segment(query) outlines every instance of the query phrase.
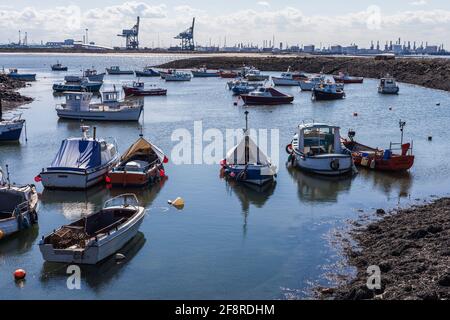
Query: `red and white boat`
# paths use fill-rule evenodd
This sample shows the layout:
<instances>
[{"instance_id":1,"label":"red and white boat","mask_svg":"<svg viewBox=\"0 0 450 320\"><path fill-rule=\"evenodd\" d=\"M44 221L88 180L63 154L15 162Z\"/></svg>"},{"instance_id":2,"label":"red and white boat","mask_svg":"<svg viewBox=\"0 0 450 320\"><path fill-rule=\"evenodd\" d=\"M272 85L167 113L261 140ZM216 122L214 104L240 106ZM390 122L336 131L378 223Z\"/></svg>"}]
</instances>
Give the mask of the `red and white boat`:
<instances>
[{"instance_id":1,"label":"red and white boat","mask_svg":"<svg viewBox=\"0 0 450 320\"><path fill-rule=\"evenodd\" d=\"M353 131L349 131L349 140L344 139L342 141L345 147L351 151L355 165L369 168L374 170L387 171L407 171L413 166L415 157L412 153L412 143L403 143L403 129L405 122L400 122L400 129L402 133L402 138L400 143L390 143L389 149L382 149L369 147L359 143L354 140L355 132ZM401 152L402 153L395 153L395 149Z\"/></svg>"},{"instance_id":2,"label":"red and white boat","mask_svg":"<svg viewBox=\"0 0 450 320\"><path fill-rule=\"evenodd\" d=\"M247 94L240 95L246 105L272 105L287 104L291 103L294 99L294 97L290 95L285 94L271 87L260 87L253 91Z\"/></svg>"},{"instance_id":3,"label":"red and white boat","mask_svg":"<svg viewBox=\"0 0 450 320\"><path fill-rule=\"evenodd\" d=\"M349 73L344 73L340 72L338 76L333 76L334 80L338 83L351 84L359 84L363 83L364 79L363 77L353 77L348 74Z\"/></svg>"},{"instance_id":4,"label":"red and white boat","mask_svg":"<svg viewBox=\"0 0 450 320\"><path fill-rule=\"evenodd\" d=\"M158 96L167 95L167 89L165 89L152 85L149 87L145 87L145 86L143 82L133 82L131 85L127 84L123 85L123 89L125 94L125 96Z\"/></svg>"}]
</instances>

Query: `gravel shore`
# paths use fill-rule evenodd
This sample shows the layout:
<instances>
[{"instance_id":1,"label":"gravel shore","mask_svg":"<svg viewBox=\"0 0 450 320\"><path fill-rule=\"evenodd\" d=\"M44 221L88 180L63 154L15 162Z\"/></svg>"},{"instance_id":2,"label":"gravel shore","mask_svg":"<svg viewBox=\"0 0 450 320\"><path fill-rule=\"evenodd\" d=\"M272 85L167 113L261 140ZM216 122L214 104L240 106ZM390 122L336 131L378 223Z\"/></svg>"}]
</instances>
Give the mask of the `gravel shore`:
<instances>
[{"instance_id":1,"label":"gravel shore","mask_svg":"<svg viewBox=\"0 0 450 320\"><path fill-rule=\"evenodd\" d=\"M318 289L321 297L342 300L380 299L395 300L427 300L450 299L450 198L443 198L422 206L416 206L387 214L381 209L377 210L377 215L382 218L366 226L353 229L350 235L357 245L352 245L348 242L344 247L345 256L349 265L356 268L357 274L354 279L336 288ZM369 290L366 285L368 278L367 268L374 265L378 266L381 272L381 289Z\"/></svg>"},{"instance_id":2,"label":"gravel shore","mask_svg":"<svg viewBox=\"0 0 450 320\"><path fill-rule=\"evenodd\" d=\"M388 74L396 77L398 81L422 86L435 89L450 91L450 59L434 58L397 58L394 60L377 60L372 57L327 57L323 56L289 57L234 57L212 56L210 57L197 57L177 60L158 66L162 68L173 68L184 69L195 68L205 66L212 69L232 69L242 67L243 65L254 66L259 69L265 71L285 71L289 67L294 70L299 70L310 73L317 73L322 71L327 74L336 74L341 71L346 72L354 76L359 76L371 78L379 78Z\"/></svg>"}]
</instances>

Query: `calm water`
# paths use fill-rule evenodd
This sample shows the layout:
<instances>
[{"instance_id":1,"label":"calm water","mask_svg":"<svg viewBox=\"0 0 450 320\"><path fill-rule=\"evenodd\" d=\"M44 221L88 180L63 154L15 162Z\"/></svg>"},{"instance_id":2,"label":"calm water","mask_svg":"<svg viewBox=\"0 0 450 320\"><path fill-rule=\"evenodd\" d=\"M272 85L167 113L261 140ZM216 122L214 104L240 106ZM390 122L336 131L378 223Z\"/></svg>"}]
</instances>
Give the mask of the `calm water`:
<instances>
[{"instance_id":1,"label":"calm water","mask_svg":"<svg viewBox=\"0 0 450 320\"><path fill-rule=\"evenodd\" d=\"M119 265L112 258L98 266L82 267L82 290L68 290L66 286L66 265L44 263L37 245L39 238L61 225L99 209L105 200L124 191L108 190L101 186L82 192L43 191L40 184L41 200L39 226L0 243L0 299L7 299L86 299L101 298L124 299L237 299L254 298L263 299L306 298L305 291L312 282L327 283L323 275L328 266L337 261L336 253L325 238L329 232L361 214L358 210L369 212L378 207L389 208L422 202L434 195L447 195L450 178L450 143L446 136L450 119L450 97L448 93L402 84L400 96L381 96L376 93L376 80L368 80L362 85L347 86L347 100L320 104L311 102L309 93L300 93L296 87L281 89L295 95L295 104L282 106L249 108L252 128L275 128L280 130L280 169L276 185L260 192L241 186L231 185L220 179L218 165L166 165L168 180L153 188L135 191L141 201L149 211L136 238L120 251L128 258ZM79 135L79 122L59 121L53 108L61 99L53 96L51 85L67 73L51 73L48 66L57 60L69 66L71 72L94 66L99 70L112 64L134 69L171 60L174 56L88 56L0 55L0 65L37 73L38 81L21 91L36 99L22 112L27 120L28 142L0 146L0 165L9 164L13 182L30 183L41 168L49 165L64 138ZM395 175L363 171L353 178L336 181L326 180L286 168L284 147L290 140L295 128L302 120L311 119L341 125L343 134L350 128L354 128L360 141L374 146L388 147L390 141L399 141L399 118L406 121L405 138L414 140L415 165L409 174ZM203 120L203 128L242 128L244 107L233 105L234 99L225 87L225 79L194 79L190 82L165 84L159 79L144 79L168 88L168 97L146 97L143 134L169 154L174 144L170 138L173 129L186 128L192 132L194 121ZM120 151L124 151L139 135L139 124L97 123L98 136L116 136ZM19 266L29 272L24 286L15 285L11 274ZM187 202L183 211L168 207L167 200L181 195ZM107 77L105 87L131 80L131 76ZM426 141L431 134L433 142Z\"/></svg>"}]
</instances>

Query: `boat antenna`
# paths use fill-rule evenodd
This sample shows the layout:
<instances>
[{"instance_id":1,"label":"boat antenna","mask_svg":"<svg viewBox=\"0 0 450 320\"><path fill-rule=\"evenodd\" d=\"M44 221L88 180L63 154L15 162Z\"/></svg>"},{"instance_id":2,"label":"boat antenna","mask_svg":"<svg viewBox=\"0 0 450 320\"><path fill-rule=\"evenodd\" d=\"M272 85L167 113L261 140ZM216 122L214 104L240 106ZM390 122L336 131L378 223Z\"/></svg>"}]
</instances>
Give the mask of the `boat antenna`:
<instances>
[{"instance_id":1,"label":"boat antenna","mask_svg":"<svg viewBox=\"0 0 450 320\"><path fill-rule=\"evenodd\" d=\"M399 120L399 125L401 133L401 145L403 145L403 139L404 131L404 127L406 124L406 122Z\"/></svg>"},{"instance_id":2,"label":"boat antenna","mask_svg":"<svg viewBox=\"0 0 450 320\"><path fill-rule=\"evenodd\" d=\"M6 178L7 180L8 190L11 186L10 181L9 166L8 164L5 165L6 171Z\"/></svg>"}]
</instances>

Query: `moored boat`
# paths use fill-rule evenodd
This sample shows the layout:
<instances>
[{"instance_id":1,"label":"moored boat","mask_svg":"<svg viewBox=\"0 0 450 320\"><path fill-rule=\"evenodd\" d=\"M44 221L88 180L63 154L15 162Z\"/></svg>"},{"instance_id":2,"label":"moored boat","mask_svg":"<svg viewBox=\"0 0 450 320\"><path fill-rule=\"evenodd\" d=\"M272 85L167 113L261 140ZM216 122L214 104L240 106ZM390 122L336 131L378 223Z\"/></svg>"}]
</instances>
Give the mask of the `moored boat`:
<instances>
[{"instance_id":1,"label":"moored boat","mask_svg":"<svg viewBox=\"0 0 450 320\"><path fill-rule=\"evenodd\" d=\"M87 79L91 82L103 82L104 77L106 73L97 73L97 70L93 69L87 69L83 71L83 75L82 76L70 75L64 77L64 81L71 83L79 83L83 81L83 79Z\"/></svg>"},{"instance_id":2,"label":"moored boat","mask_svg":"<svg viewBox=\"0 0 450 320\"><path fill-rule=\"evenodd\" d=\"M8 168L6 165L6 180L0 166L0 240L5 237L13 234L22 230L28 229L38 221L37 209L38 205L38 195L34 185L14 185L10 183Z\"/></svg>"},{"instance_id":3,"label":"moored boat","mask_svg":"<svg viewBox=\"0 0 450 320\"><path fill-rule=\"evenodd\" d=\"M160 70L159 72L161 79L165 79L167 75L169 75L174 73L177 71L174 69L169 69L165 70Z\"/></svg>"},{"instance_id":4,"label":"moored boat","mask_svg":"<svg viewBox=\"0 0 450 320\"><path fill-rule=\"evenodd\" d=\"M191 75L190 73L184 72L179 72L177 71L170 74L167 74L164 79L166 80L164 81L173 81L171 82L178 81L191 81L192 76Z\"/></svg>"},{"instance_id":5,"label":"moored boat","mask_svg":"<svg viewBox=\"0 0 450 320\"><path fill-rule=\"evenodd\" d=\"M256 69L250 69L245 75L245 79L247 79L249 81L263 81L268 80L270 76L261 74L260 70Z\"/></svg>"},{"instance_id":6,"label":"moored boat","mask_svg":"<svg viewBox=\"0 0 450 320\"><path fill-rule=\"evenodd\" d=\"M38 176L36 176L35 181L41 181L44 187L50 189L68 189L83 190L88 188L105 180L105 177L108 171L117 164L119 157L117 150L116 142L96 138L96 130L94 126L94 137L89 137L88 132L90 128L87 126L82 126L83 137L79 138L69 138L63 140L59 150L50 166L42 170Z\"/></svg>"},{"instance_id":7,"label":"moored boat","mask_svg":"<svg viewBox=\"0 0 450 320\"><path fill-rule=\"evenodd\" d=\"M353 77L348 74L349 73L344 73L340 72L338 76L333 76L335 82L347 84L359 84L363 83L364 79L363 77Z\"/></svg>"},{"instance_id":8,"label":"moored boat","mask_svg":"<svg viewBox=\"0 0 450 320\"><path fill-rule=\"evenodd\" d=\"M301 91L312 91L317 84L321 84L320 83L325 81L325 76L321 75L317 75L309 78L305 80L301 80L300 79L299 84Z\"/></svg>"},{"instance_id":9,"label":"moored boat","mask_svg":"<svg viewBox=\"0 0 450 320\"><path fill-rule=\"evenodd\" d=\"M378 88L378 92L382 94L398 94L399 92L399 87L396 82L394 78L389 75L385 77L381 78L379 84Z\"/></svg>"},{"instance_id":10,"label":"moored boat","mask_svg":"<svg viewBox=\"0 0 450 320\"><path fill-rule=\"evenodd\" d=\"M142 82L138 82L134 81L131 85L127 84L123 85L123 89L125 94L125 96L160 96L167 95L167 89L156 87L156 85L152 85L149 87L145 87L145 84Z\"/></svg>"},{"instance_id":11,"label":"moored boat","mask_svg":"<svg viewBox=\"0 0 450 320\"><path fill-rule=\"evenodd\" d=\"M85 78L84 78L79 82L70 82L66 81L65 83L55 83L52 88L54 92L64 92L68 91L75 92L99 92L103 84L102 82L92 82Z\"/></svg>"},{"instance_id":12,"label":"moored boat","mask_svg":"<svg viewBox=\"0 0 450 320\"><path fill-rule=\"evenodd\" d=\"M9 78L20 81L24 81L28 82L31 81L36 81L36 74L25 74L19 73L17 69L13 68L14 69L9 69L9 73L7 75Z\"/></svg>"},{"instance_id":13,"label":"moored boat","mask_svg":"<svg viewBox=\"0 0 450 320\"><path fill-rule=\"evenodd\" d=\"M138 70L133 71L135 72L136 77L158 77L160 76L160 72L155 70L151 67L149 66L145 66L142 71Z\"/></svg>"},{"instance_id":14,"label":"moored boat","mask_svg":"<svg viewBox=\"0 0 450 320\"><path fill-rule=\"evenodd\" d=\"M282 73L280 77L273 76L271 77L272 81L275 86L296 86L300 85L301 81L304 81L308 79L308 75L307 77L304 73L298 72L291 72L289 67L287 71Z\"/></svg>"},{"instance_id":15,"label":"moored boat","mask_svg":"<svg viewBox=\"0 0 450 320\"><path fill-rule=\"evenodd\" d=\"M132 239L136 235L145 216L145 208L141 206L134 194L123 194L105 202L102 210L82 218L68 225L62 226L48 235L42 237L39 243L39 247L44 260L51 262L86 264L95 264L114 254Z\"/></svg>"},{"instance_id":16,"label":"moored boat","mask_svg":"<svg viewBox=\"0 0 450 320\"><path fill-rule=\"evenodd\" d=\"M248 128L248 111L245 111L246 123L246 127L244 130L244 135L241 141L227 152L226 159L222 160L221 163L223 173L227 178L242 182L258 185L263 185L274 180L277 174L277 168L272 164L270 160L259 147L250 136Z\"/></svg>"},{"instance_id":17,"label":"moored boat","mask_svg":"<svg viewBox=\"0 0 450 320\"><path fill-rule=\"evenodd\" d=\"M291 103L294 99L294 97L290 95L285 94L271 87L264 87L260 86L256 90L249 93L240 95L240 96L246 105L270 105L287 104Z\"/></svg>"},{"instance_id":18,"label":"moored boat","mask_svg":"<svg viewBox=\"0 0 450 320\"><path fill-rule=\"evenodd\" d=\"M112 186L129 187L141 187L163 179L165 177L164 164L168 162L168 158L164 154L157 146L146 140L141 135L139 139L130 146L122 155L119 162L108 174L109 180Z\"/></svg>"},{"instance_id":19,"label":"moored boat","mask_svg":"<svg viewBox=\"0 0 450 320\"><path fill-rule=\"evenodd\" d=\"M342 147L339 127L321 123L309 123L299 125L298 130L290 144L285 148L289 155L288 162L304 171L322 175L335 176L347 174L351 173L353 169L353 162L351 154Z\"/></svg>"},{"instance_id":20,"label":"moored boat","mask_svg":"<svg viewBox=\"0 0 450 320\"><path fill-rule=\"evenodd\" d=\"M51 70L54 71L67 71L68 69L68 67L67 66L63 66L58 60L57 63L53 65L51 65Z\"/></svg>"},{"instance_id":21,"label":"moored boat","mask_svg":"<svg viewBox=\"0 0 450 320\"><path fill-rule=\"evenodd\" d=\"M238 77L238 73L233 71L226 71L223 70L219 71L219 74L221 78L227 78L225 79L234 78Z\"/></svg>"},{"instance_id":22,"label":"moored boat","mask_svg":"<svg viewBox=\"0 0 450 320\"><path fill-rule=\"evenodd\" d=\"M388 149L382 149L370 147L357 142L354 140L355 132L350 130L348 135L350 139L343 139L344 146L351 151L355 165L365 167L373 170L397 172L398 171L407 171L413 166L415 158L412 151L412 143L403 143L403 129L405 125L405 122L400 121L400 127L402 134L401 143L391 143ZM401 153L395 153L399 151Z\"/></svg>"},{"instance_id":23,"label":"moored boat","mask_svg":"<svg viewBox=\"0 0 450 320\"><path fill-rule=\"evenodd\" d=\"M236 95L247 94L257 89L261 84L259 83L250 83L247 81L238 81L240 82L232 86L231 91Z\"/></svg>"},{"instance_id":24,"label":"moored boat","mask_svg":"<svg viewBox=\"0 0 450 320\"><path fill-rule=\"evenodd\" d=\"M134 71L130 70L121 70L119 66L113 66L109 68L106 68L106 72L110 75L123 75L134 74Z\"/></svg>"},{"instance_id":25,"label":"moored boat","mask_svg":"<svg viewBox=\"0 0 450 320\"><path fill-rule=\"evenodd\" d=\"M56 106L56 110L58 117L65 119L87 120L98 121L138 121L142 112L144 106L142 100L118 100L118 91L104 91L102 94L102 101L99 103L90 103L93 94L89 92L65 92L66 103L61 104Z\"/></svg>"},{"instance_id":26,"label":"moored boat","mask_svg":"<svg viewBox=\"0 0 450 320\"><path fill-rule=\"evenodd\" d=\"M209 70L205 67L201 67L203 68L195 69L191 70L193 77L219 77L220 75L221 74L217 71L213 70Z\"/></svg>"},{"instance_id":27,"label":"moored boat","mask_svg":"<svg viewBox=\"0 0 450 320\"><path fill-rule=\"evenodd\" d=\"M25 124L25 120L21 119L21 115L15 116L9 119L3 119L2 105L1 98L0 100L0 142L5 141L3 142L10 141L18 141L20 138L22 130Z\"/></svg>"},{"instance_id":28,"label":"moored boat","mask_svg":"<svg viewBox=\"0 0 450 320\"><path fill-rule=\"evenodd\" d=\"M316 101L327 100L336 100L345 98L345 94L344 90L335 83L327 82L322 82L319 84L315 85L315 86L312 91L312 99Z\"/></svg>"}]
</instances>

